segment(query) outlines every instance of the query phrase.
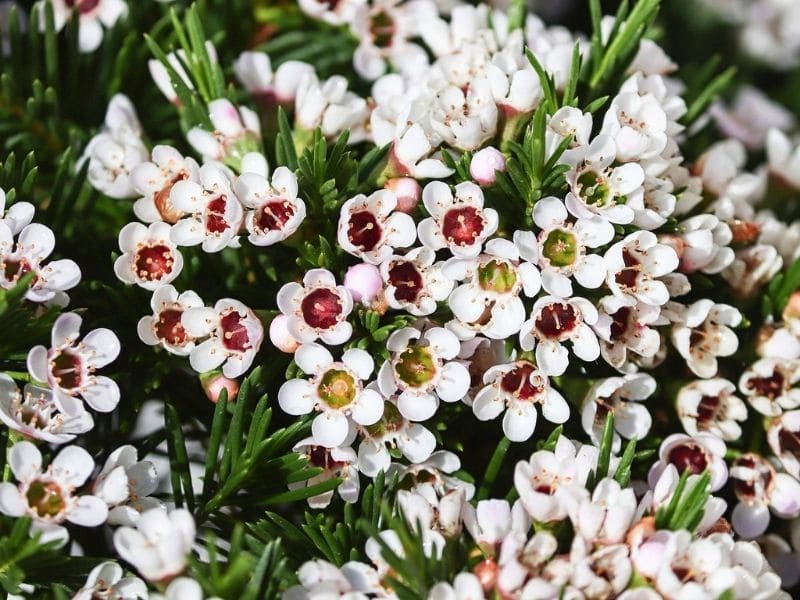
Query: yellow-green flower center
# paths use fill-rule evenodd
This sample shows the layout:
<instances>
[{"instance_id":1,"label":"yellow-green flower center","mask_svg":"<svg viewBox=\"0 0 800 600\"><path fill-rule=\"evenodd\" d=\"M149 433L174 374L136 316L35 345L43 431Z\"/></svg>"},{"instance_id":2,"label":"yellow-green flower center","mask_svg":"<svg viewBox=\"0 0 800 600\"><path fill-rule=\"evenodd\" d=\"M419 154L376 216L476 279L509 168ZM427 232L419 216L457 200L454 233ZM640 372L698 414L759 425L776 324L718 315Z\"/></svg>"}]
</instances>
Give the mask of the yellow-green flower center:
<instances>
[{"instance_id":1,"label":"yellow-green flower center","mask_svg":"<svg viewBox=\"0 0 800 600\"><path fill-rule=\"evenodd\" d=\"M59 485L54 482L37 480L32 483L28 489L26 496L29 506L41 517L54 517L60 514L65 508L65 502L63 497L63 493Z\"/></svg>"},{"instance_id":2,"label":"yellow-green flower center","mask_svg":"<svg viewBox=\"0 0 800 600\"><path fill-rule=\"evenodd\" d=\"M613 203L624 204L628 198L622 196L615 198L611 188L602 176L598 176L594 171L586 171L577 179L580 186L580 194L587 204L602 207Z\"/></svg>"},{"instance_id":3,"label":"yellow-green flower center","mask_svg":"<svg viewBox=\"0 0 800 600\"><path fill-rule=\"evenodd\" d=\"M579 250L579 244L574 233L563 229L556 229L548 233L548 234L542 245L542 254L549 260L551 265L558 267L565 267L573 265L578 258Z\"/></svg>"},{"instance_id":4,"label":"yellow-green flower center","mask_svg":"<svg viewBox=\"0 0 800 600\"><path fill-rule=\"evenodd\" d=\"M333 368L325 372L318 385L318 393L320 398L332 408L342 408L347 406L355 399L357 392L357 387L355 379L346 370Z\"/></svg>"},{"instance_id":5,"label":"yellow-green flower center","mask_svg":"<svg viewBox=\"0 0 800 600\"><path fill-rule=\"evenodd\" d=\"M486 264L478 267L478 281L480 286L483 290L496 292L502 294L512 291L517 280L517 276L513 268L507 262L496 260L492 260Z\"/></svg>"},{"instance_id":6,"label":"yellow-green flower center","mask_svg":"<svg viewBox=\"0 0 800 600\"><path fill-rule=\"evenodd\" d=\"M397 377L406 384L412 387L421 387L430 381L436 373L436 362L429 348L420 346L410 346L399 357L394 367Z\"/></svg>"},{"instance_id":7,"label":"yellow-green flower center","mask_svg":"<svg viewBox=\"0 0 800 600\"><path fill-rule=\"evenodd\" d=\"M366 431L371 437L380 438L389 433L396 432L402 428L404 420L396 405L391 402L385 402L383 415L381 419L373 425L366 427Z\"/></svg>"}]
</instances>

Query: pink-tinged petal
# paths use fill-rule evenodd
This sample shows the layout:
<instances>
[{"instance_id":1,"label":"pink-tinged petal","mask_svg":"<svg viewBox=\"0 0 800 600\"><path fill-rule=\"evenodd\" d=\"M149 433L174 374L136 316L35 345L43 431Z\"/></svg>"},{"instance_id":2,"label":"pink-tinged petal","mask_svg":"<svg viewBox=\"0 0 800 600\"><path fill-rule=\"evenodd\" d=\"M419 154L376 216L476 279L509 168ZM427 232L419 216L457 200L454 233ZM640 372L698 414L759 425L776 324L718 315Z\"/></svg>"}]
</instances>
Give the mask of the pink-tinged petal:
<instances>
[{"instance_id":1,"label":"pink-tinged petal","mask_svg":"<svg viewBox=\"0 0 800 600\"><path fill-rule=\"evenodd\" d=\"M321 345L314 343L310 343L301 345L295 354L295 361L302 371L308 375L315 375L320 373L333 363L333 358L330 352Z\"/></svg>"},{"instance_id":2,"label":"pink-tinged petal","mask_svg":"<svg viewBox=\"0 0 800 600\"><path fill-rule=\"evenodd\" d=\"M375 423L380 419L383 414L384 406L384 401L380 394L374 390L370 389L365 389L359 395L355 403L351 409L351 416L356 423L367 426Z\"/></svg>"},{"instance_id":3,"label":"pink-tinged petal","mask_svg":"<svg viewBox=\"0 0 800 600\"><path fill-rule=\"evenodd\" d=\"M94 461L89 453L79 446L67 446L60 451L51 464L54 474L58 473L58 477L76 488L84 484L93 471L95 466Z\"/></svg>"},{"instance_id":4,"label":"pink-tinged petal","mask_svg":"<svg viewBox=\"0 0 800 600\"><path fill-rule=\"evenodd\" d=\"M470 383L470 376L467 367L460 363L454 362L449 362L442 368L441 377L436 387L436 392L440 399L446 402L456 402L464 398L469 389Z\"/></svg>"},{"instance_id":5,"label":"pink-tinged petal","mask_svg":"<svg viewBox=\"0 0 800 600\"><path fill-rule=\"evenodd\" d=\"M121 348L118 337L109 329L102 328L91 331L84 337L83 342L90 354L89 363L93 368L101 368L114 361L119 355Z\"/></svg>"},{"instance_id":6,"label":"pink-tinged petal","mask_svg":"<svg viewBox=\"0 0 800 600\"><path fill-rule=\"evenodd\" d=\"M338 411L327 411L316 416L312 423L312 436L317 443L328 448L332 448L340 445L345 441L350 427L348 419L345 415Z\"/></svg>"},{"instance_id":7,"label":"pink-tinged petal","mask_svg":"<svg viewBox=\"0 0 800 600\"><path fill-rule=\"evenodd\" d=\"M342 361L346 367L352 371L360 380L367 380L371 375L374 369L374 361L371 355L366 351L356 348L352 348L345 351L342 356Z\"/></svg>"},{"instance_id":8,"label":"pink-tinged petal","mask_svg":"<svg viewBox=\"0 0 800 600\"><path fill-rule=\"evenodd\" d=\"M533 434L538 416L535 406L527 402L515 402L506 412L503 419L503 430L506 436L513 442L522 442L528 440Z\"/></svg>"},{"instance_id":9,"label":"pink-tinged petal","mask_svg":"<svg viewBox=\"0 0 800 600\"><path fill-rule=\"evenodd\" d=\"M279 405L284 412L291 415L302 415L307 414L312 411L316 403L313 385L308 381L301 379L292 379L285 382L279 390L278 397Z\"/></svg>"},{"instance_id":10,"label":"pink-tinged petal","mask_svg":"<svg viewBox=\"0 0 800 600\"><path fill-rule=\"evenodd\" d=\"M28 503L24 497L19 491L18 487L8 482L0 483L0 512L11 517L20 517L24 515L28 507Z\"/></svg>"},{"instance_id":11,"label":"pink-tinged petal","mask_svg":"<svg viewBox=\"0 0 800 600\"><path fill-rule=\"evenodd\" d=\"M70 509L66 516L68 521L75 524L87 527L93 527L98 526L106 521L108 514L108 508L105 502L96 496L86 495L78 498L74 505Z\"/></svg>"},{"instance_id":12,"label":"pink-tinged petal","mask_svg":"<svg viewBox=\"0 0 800 600\"><path fill-rule=\"evenodd\" d=\"M562 375L566 370L569 363L569 354L566 348L562 344L545 342L537 345L535 354L538 366L545 375L552 376Z\"/></svg>"},{"instance_id":13,"label":"pink-tinged petal","mask_svg":"<svg viewBox=\"0 0 800 600\"><path fill-rule=\"evenodd\" d=\"M425 421L435 414L439 404L437 398L432 394L423 392L417 393L411 390L407 390L402 392L398 398L398 409L405 418L411 421Z\"/></svg>"},{"instance_id":14,"label":"pink-tinged petal","mask_svg":"<svg viewBox=\"0 0 800 600\"><path fill-rule=\"evenodd\" d=\"M60 315L53 325L51 336L51 343L54 348L71 345L80 337L80 329L82 322L82 318L78 315L74 313L65 313Z\"/></svg>"},{"instance_id":15,"label":"pink-tinged petal","mask_svg":"<svg viewBox=\"0 0 800 600\"><path fill-rule=\"evenodd\" d=\"M197 373L203 373L214 369L220 366L227 358L225 350L219 339L215 338L211 338L196 346L192 351L190 355L190 365Z\"/></svg>"},{"instance_id":16,"label":"pink-tinged petal","mask_svg":"<svg viewBox=\"0 0 800 600\"><path fill-rule=\"evenodd\" d=\"M745 539L752 539L762 534L769 525L770 517L769 509L765 504L757 503L750 505L741 501L733 510L731 520L735 531Z\"/></svg>"},{"instance_id":17,"label":"pink-tinged petal","mask_svg":"<svg viewBox=\"0 0 800 600\"><path fill-rule=\"evenodd\" d=\"M45 347L40 345L32 348L29 352L27 358L27 368L32 377L37 381L45 384L49 378L47 351Z\"/></svg>"},{"instance_id":18,"label":"pink-tinged petal","mask_svg":"<svg viewBox=\"0 0 800 600\"><path fill-rule=\"evenodd\" d=\"M106 413L113 411L120 401L120 391L116 382L109 378L104 376L96 376L94 383L90 386L82 390L81 394L86 403L95 410L99 412Z\"/></svg>"},{"instance_id":19,"label":"pink-tinged petal","mask_svg":"<svg viewBox=\"0 0 800 600\"><path fill-rule=\"evenodd\" d=\"M30 442L26 441L19 441L11 449L8 456L8 464L13 474L18 481L27 481L41 472L42 464L42 458L41 454L36 446Z\"/></svg>"},{"instance_id":20,"label":"pink-tinged petal","mask_svg":"<svg viewBox=\"0 0 800 600\"><path fill-rule=\"evenodd\" d=\"M303 296L303 286L295 282L290 282L281 287L276 298L278 308L283 314L291 315L298 308Z\"/></svg>"},{"instance_id":21,"label":"pink-tinged petal","mask_svg":"<svg viewBox=\"0 0 800 600\"><path fill-rule=\"evenodd\" d=\"M775 485L769 497L770 504L775 511L781 518L790 519L797 517L800 512L800 483L790 475L783 473L778 473L775 477Z\"/></svg>"}]
</instances>

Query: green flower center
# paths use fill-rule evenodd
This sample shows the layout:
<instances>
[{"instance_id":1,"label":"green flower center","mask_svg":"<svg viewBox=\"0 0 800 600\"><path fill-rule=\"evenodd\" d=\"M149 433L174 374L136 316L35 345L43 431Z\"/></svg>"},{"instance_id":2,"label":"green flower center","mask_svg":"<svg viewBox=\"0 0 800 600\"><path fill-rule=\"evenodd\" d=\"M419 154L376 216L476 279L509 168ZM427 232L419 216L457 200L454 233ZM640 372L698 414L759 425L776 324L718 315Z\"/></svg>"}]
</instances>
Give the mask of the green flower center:
<instances>
[{"instance_id":1,"label":"green flower center","mask_svg":"<svg viewBox=\"0 0 800 600\"><path fill-rule=\"evenodd\" d=\"M480 286L483 290L495 292L499 294L503 294L511 292L516 284L517 278L515 270L506 262L496 260L492 260L486 264L478 267L478 281Z\"/></svg>"},{"instance_id":2,"label":"green flower center","mask_svg":"<svg viewBox=\"0 0 800 600\"><path fill-rule=\"evenodd\" d=\"M547 234L547 236L542 246L542 254L549 260L551 265L558 267L565 267L573 265L578 257L580 247L576 236L572 232L562 229L555 229Z\"/></svg>"},{"instance_id":3,"label":"green flower center","mask_svg":"<svg viewBox=\"0 0 800 600\"><path fill-rule=\"evenodd\" d=\"M436 362L429 348L420 346L410 346L399 357L394 367L395 372L398 378L406 384L412 387L421 387L432 379L436 372Z\"/></svg>"},{"instance_id":4,"label":"green flower center","mask_svg":"<svg viewBox=\"0 0 800 600\"><path fill-rule=\"evenodd\" d=\"M378 422L365 428L370 437L381 438L387 434L399 431L403 427L404 419L396 405L391 402L385 402L383 416Z\"/></svg>"},{"instance_id":5,"label":"green flower center","mask_svg":"<svg viewBox=\"0 0 800 600\"><path fill-rule=\"evenodd\" d=\"M587 171L579 176L578 181L580 188L580 194L587 204L602 207L613 203L624 204L628 198L622 196L615 198L612 190L603 177L599 176L594 171Z\"/></svg>"},{"instance_id":6,"label":"green flower center","mask_svg":"<svg viewBox=\"0 0 800 600\"><path fill-rule=\"evenodd\" d=\"M318 393L320 398L332 408L342 408L347 406L355 399L357 392L356 380L346 370L333 368L325 372L320 381L318 387Z\"/></svg>"},{"instance_id":7,"label":"green flower center","mask_svg":"<svg viewBox=\"0 0 800 600\"><path fill-rule=\"evenodd\" d=\"M26 495L29 506L41 517L54 517L60 514L65 508L65 502L63 497L63 493L59 485L54 482L43 481L37 480L30 485Z\"/></svg>"}]
</instances>

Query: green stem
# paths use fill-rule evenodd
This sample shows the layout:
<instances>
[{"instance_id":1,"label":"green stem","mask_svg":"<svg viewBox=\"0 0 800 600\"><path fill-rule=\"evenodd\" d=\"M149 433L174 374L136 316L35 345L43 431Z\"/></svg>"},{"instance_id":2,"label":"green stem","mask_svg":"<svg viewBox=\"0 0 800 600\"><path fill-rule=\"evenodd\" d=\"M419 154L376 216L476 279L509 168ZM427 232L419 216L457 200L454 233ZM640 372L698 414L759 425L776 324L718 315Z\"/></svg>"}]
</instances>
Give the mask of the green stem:
<instances>
[{"instance_id":1,"label":"green stem","mask_svg":"<svg viewBox=\"0 0 800 600\"><path fill-rule=\"evenodd\" d=\"M493 454L486 471L485 476L481 484L477 497L478 500L486 499L495 481L506 454L510 446L510 440L504 436L499 442Z\"/></svg>"}]
</instances>

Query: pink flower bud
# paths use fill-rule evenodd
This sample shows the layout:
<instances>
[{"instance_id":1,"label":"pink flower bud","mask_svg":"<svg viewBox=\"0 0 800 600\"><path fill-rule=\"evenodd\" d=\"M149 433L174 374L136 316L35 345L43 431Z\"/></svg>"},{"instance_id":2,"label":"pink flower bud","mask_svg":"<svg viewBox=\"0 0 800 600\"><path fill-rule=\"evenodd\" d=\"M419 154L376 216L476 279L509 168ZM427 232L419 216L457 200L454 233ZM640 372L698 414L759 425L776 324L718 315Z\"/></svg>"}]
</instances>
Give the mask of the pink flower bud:
<instances>
[{"instance_id":1,"label":"pink flower bud","mask_svg":"<svg viewBox=\"0 0 800 600\"><path fill-rule=\"evenodd\" d=\"M486 186L493 185L496 180L496 171L505 172L506 167L504 155L497 149L493 147L486 147L475 154L472 158L470 165L470 173L474 180L480 184Z\"/></svg>"},{"instance_id":2,"label":"pink flower bud","mask_svg":"<svg viewBox=\"0 0 800 600\"><path fill-rule=\"evenodd\" d=\"M381 292L383 288L383 281L381 277L379 269L373 265L365 263L361 263L349 268L344 279L344 287L349 290L356 301L368 304L375 300Z\"/></svg>"},{"instance_id":3,"label":"pink flower bud","mask_svg":"<svg viewBox=\"0 0 800 600\"><path fill-rule=\"evenodd\" d=\"M406 177L388 179L384 187L394 192L398 202L396 210L409 214L413 212L419 202L421 194L421 186L415 179Z\"/></svg>"},{"instance_id":4,"label":"pink flower bud","mask_svg":"<svg viewBox=\"0 0 800 600\"><path fill-rule=\"evenodd\" d=\"M279 314L270 322L269 333L270 339L274 346L283 352L293 354L300 345L300 343L292 336L287 327L288 319L287 315Z\"/></svg>"},{"instance_id":5,"label":"pink flower bud","mask_svg":"<svg viewBox=\"0 0 800 600\"><path fill-rule=\"evenodd\" d=\"M225 377L221 372L217 370L200 376L202 386L206 395L213 403L217 403L221 395L223 388L227 393L227 401L234 401L239 391L239 385L237 380Z\"/></svg>"}]
</instances>

